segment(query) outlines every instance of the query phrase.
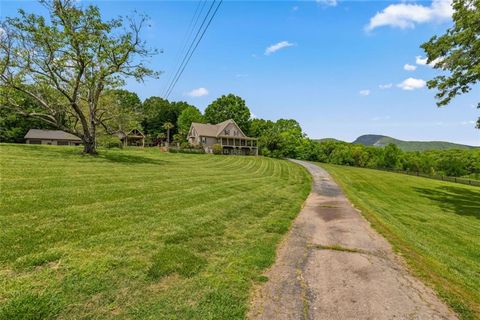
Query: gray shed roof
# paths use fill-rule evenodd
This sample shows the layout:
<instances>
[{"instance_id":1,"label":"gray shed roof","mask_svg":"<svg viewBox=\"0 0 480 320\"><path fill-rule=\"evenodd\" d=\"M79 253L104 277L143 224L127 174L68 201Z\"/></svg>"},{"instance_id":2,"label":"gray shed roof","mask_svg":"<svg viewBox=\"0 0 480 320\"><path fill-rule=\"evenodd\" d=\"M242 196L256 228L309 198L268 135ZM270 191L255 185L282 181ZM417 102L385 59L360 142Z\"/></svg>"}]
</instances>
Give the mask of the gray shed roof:
<instances>
[{"instance_id":1,"label":"gray shed roof","mask_svg":"<svg viewBox=\"0 0 480 320\"><path fill-rule=\"evenodd\" d=\"M38 139L59 140L66 140L81 141L81 139L74 135L60 130L52 130L34 129L30 129L27 133L24 138L27 139Z\"/></svg>"}]
</instances>

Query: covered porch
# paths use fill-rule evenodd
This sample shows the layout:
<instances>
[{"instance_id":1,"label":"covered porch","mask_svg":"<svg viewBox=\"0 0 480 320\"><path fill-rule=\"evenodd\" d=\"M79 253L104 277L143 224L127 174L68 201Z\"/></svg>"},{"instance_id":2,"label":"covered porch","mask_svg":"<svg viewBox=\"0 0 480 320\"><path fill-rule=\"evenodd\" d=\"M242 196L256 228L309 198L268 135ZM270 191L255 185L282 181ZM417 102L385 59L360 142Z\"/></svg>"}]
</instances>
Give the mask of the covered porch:
<instances>
[{"instance_id":1,"label":"covered porch","mask_svg":"<svg viewBox=\"0 0 480 320\"><path fill-rule=\"evenodd\" d=\"M218 140L223 149L223 154L238 155L258 155L257 138L243 137L219 136Z\"/></svg>"}]
</instances>

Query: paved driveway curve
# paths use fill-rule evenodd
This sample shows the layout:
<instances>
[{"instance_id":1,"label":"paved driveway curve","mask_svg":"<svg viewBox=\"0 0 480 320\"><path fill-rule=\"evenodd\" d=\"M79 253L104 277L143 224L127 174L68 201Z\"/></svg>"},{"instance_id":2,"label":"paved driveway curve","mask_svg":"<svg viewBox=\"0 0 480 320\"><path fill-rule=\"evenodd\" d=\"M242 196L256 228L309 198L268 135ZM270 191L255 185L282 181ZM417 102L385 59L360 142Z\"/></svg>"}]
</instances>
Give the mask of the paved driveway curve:
<instances>
[{"instance_id":1,"label":"paved driveway curve","mask_svg":"<svg viewBox=\"0 0 480 320\"><path fill-rule=\"evenodd\" d=\"M375 231L346 198L341 190L324 169L307 162L292 160L308 169L313 178L313 188L302 209L295 221L290 232L278 250L276 262L266 274L269 279L262 287L258 289L252 302L248 317L252 319L409 319L457 319L454 313L442 303L432 291L415 278L410 275L401 259L393 253L390 244Z\"/></svg>"}]
</instances>

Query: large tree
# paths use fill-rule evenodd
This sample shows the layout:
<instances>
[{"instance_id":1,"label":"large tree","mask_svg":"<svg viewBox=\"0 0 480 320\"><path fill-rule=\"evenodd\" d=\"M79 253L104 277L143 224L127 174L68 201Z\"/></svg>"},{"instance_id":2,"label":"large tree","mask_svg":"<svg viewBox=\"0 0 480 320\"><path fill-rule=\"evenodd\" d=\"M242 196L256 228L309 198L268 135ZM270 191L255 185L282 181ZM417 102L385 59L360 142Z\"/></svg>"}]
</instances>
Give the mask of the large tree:
<instances>
[{"instance_id":1,"label":"large tree","mask_svg":"<svg viewBox=\"0 0 480 320\"><path fill-rule=\"evenodd\" d=\"M453 0L452 5L454 10L453 17L453 26L447 30L445 34L440 36L435 36L421 46L427 54L428 62L438 69L448 71L450 75L440 75L427 82L429 89L437 88L438 92L436 95L438 106L443 106L448 104L454 97L468 92L472 89L473 85L480 81L480 0ZM477 122L477 128L480 128L480 117ZM480 102L478 106L480 109Z\"/></svg>"},{"instance_id":2,"label":"large tree","mask_svg":"<svg viewBox=\"0 0 480 320\"><path fill-rule=\"evenodd\" d=\"M0 45L0 86L5 88L7 102L3 107L11 108L24 115L35 117L55 127L78 136L83 141L85 153L96 154L95 139L97 127L109 119L108 110L104 109L98 104L105 90L116 88L123 85L126 77L132 77L139 81L150 76L157 76L157 73L145 66L143 59L151 56L155 51L148 49L140 37L140 33L147 20L144 16L121 18L104 21L97 6L85 6L74 0L40 0L49 13L49 18L19 10L18 17L6 17L0 24L2 29ZM38 110L31 112L22 105L9 98L8 90L21 92L35 99L39 106Z\"/></svg>"},{"instance_id":3,"label":"large tree","mask_svg":"<svg viewBox=\"0 0 480 320\"><path fill-rule=\"evenodd\" d=\"M191 126L192 122L203 123L205 122L204 116L202 114L196 107L192 106L189 106L184 109L180 115L177 120L177 126L179 134L181 134L183 140L184 139L185 139Z\"/></svg>"},{"instance_id":4,"label":"large tree","mask_svg":"<svg viewBox=\"0 0 480 320\"><path fill-rule=\"evenodd\" d=\"M99 105L108 115L108 119L102 122L102 126L105 132L110 135L111 134L120 133L125 134L134 129L141 129L140 123L143 117L142 108L142 102L136 93L121 89L117 89L115 90L106 90L100 100Z\"/></svg>"},{"instance_id":5,"label":"large tree","mask_svg":"<svg viewBox=\"0 0 480 320\"><path fill-rule=\"evenodd\" d=\"M19 143L24 141L24 137L30 128L44 129L55 129L55 127L44 122L39 119L24 116L8 108L0 107L0 138L0 142L10 142ZM24 108L32 112L39 110L38 103L33 98L21 92L16 92L8 91L9 98L18 104L22 104ZM7 102L4 98L6 94L0 94L0 106L4 106ZM0 88L1 91L4 88Z\"/></svg>"},{"instance_id":6,"label":"large tree","mask_svg":"<svg viewBox=\"0 0 480 320\"><path fill-rule=\"evenodd\" d=\"M250 126L249 135L253 137L259 137L263 135L267 131L272 129L274 125L274 122L270 120L266 120L258 118L257 118L250 120Z\"/></svg>"},{"instance_id":7,"label":"large tree","mask_svg":"<svg viewBox=\"0 0 480 320\"><path fill-rule=\"evenodd\" d=\"M207 107L205 111L205 115L206 121L210 123L215 124L225 121L229 119L233 119L238 125L242 130L243 132L248 133L249 131L250 111L245 102L242 98L233 94L229 94L227 95L223 95L219 98L214 101Z\"/></svg>"},{"instance_id":8,"label":"large tree","mask_svg":"<svg viewBox=\"0 0 480 320\"><path fill-rule=\"evenodd\" d=\"M177 124L178 117L186 108L191 106L185 102L172 102L159 97L153 96L146 99L143 103L144 118L142 122L142 125L146 133L154 139L158 134L167 132L163 127L165 123ZM172 136L178 132L176 126L170 130Z\"/></svg>"}]
</instances>

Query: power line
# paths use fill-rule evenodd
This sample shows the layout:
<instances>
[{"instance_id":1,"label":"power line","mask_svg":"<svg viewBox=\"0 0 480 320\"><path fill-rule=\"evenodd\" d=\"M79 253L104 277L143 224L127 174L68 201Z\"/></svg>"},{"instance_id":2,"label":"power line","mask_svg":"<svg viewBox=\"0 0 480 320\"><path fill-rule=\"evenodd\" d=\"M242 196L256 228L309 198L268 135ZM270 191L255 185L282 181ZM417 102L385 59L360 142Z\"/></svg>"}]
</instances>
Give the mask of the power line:
<instances>
[{"instance_id":1,"label":"power line","mask_svg":"<svg viewBox=\"0 0 480 320\"><path fill-rule=\"evenodd\" d=\"M219 8L223 2L223 0L220 0L218 4L210 18L206 26L198 39L198 40L194 46L193 45L198 36L199 35L204 24L209 14L215 3L215 0L214 0L207 13L202 24L199 29L185 57L176 74L175 79L167 91L165 98L166 99L168 98L184 71L186 67L194 53L209 27L213 19L217 13Z\"/></svg>"},{"instance_id":2,"label":"power line","mask_svg":"<svg viewBox=\"0 0 480 320\"><path fill-rule=\"evenodd\" d=\"M207 20L210 13L215 4L216 0L214 0L210 6L198 30L187 51L184 56L182 61L178 67L176 72L173 78L168 87L164 98L167 99L170 94L172 89L173 89L173 84L176 83L177 76L180 74L180 70L182 69L185 62L188 58L188 57L191 52L204 25Z\"/></svg>"},{"instance_id":3,"label":"power line","mask_svg":"<svg viewBox=\"0 0 480 320\"><path fill-rule=\"evenodd\" d=\"M200 1L197 2L197 4L194 13L186 30L183 38L179 47L176 55L178 58L172 66L172 72L175 66L179 65L182 56L185 52L185 50L190 39L201 15L204 9L207 0ZM165 96L166 92L174 77L173 71L168 81L164 85L163 96ZM200 4L202 5L200 10Z\"/></svg>"}]
</instances>

